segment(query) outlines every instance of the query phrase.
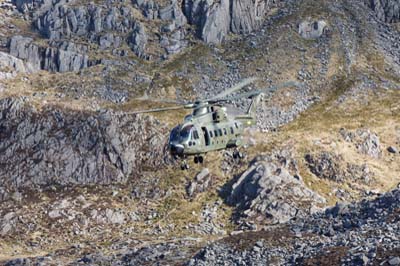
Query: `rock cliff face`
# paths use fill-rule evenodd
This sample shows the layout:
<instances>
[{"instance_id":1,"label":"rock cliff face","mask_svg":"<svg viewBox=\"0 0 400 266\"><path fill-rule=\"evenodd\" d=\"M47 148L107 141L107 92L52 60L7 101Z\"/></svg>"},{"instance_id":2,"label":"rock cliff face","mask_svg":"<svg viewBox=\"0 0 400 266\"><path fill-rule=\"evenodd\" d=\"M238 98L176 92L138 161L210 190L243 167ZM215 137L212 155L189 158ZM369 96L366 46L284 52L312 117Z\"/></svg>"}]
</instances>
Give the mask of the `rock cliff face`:
<instances>
[{"instance_id":1,"label":"rock cliff face","mask_svg":"<svg viewBox=\"0 0 400 266\"><path fill-rule=\"evenodd\" d=\"M11 38L9 45L9 51L11 55L24 60L31 66L33 70L46 70L54 72L59 72L76 71L89 66L92 64L89 60L87 55L77 52L78 50L84 53L87 49L85 46L77 45L71 42L65 42L55 43L53 44L59 47L41 47L34 43L32 38L20 36L15 36Z\"/></svg>"},{"instance_id":2,"label":"rock cliff face","mask_svg":"<svg viewBox=\"0 0 400 266\"><path fill-rule=\"evenodd\" d=\"M0 80L3 79L14 77L16 73L24 73L33 71L32 67L28 64L25 64L22 60L15 57L9 54L2 52L0 52Z\"/></svg>"},{"instance_id":3,"label":"rock cliff face","mask_svg":"<svg viewBox=\"0 0 400 266\"><path fill-rule=\"evenodd\" d=\"M200 19L203 23L199 28L202 39L207 43L221 43L224 39L226 35L229 31L229 22L230 18L229 9L229 0L223 0L219 3L215 3L209 6L205 9L205 13L200 14L201 18Z\"/></svg>"},{"instance_id":4,"label":"rock cliff face","mask_svg":"<svg viewBox=\"0 0 400 266\"><path fill-rule=\"evenodd\" d=\"M398 0L366 0L367 4L376 12L378 18L383 21L389 23L395 23L400 22L400 1Z\"/></svg>"},{"instance_id":5,"label":"rock cliff face","mask_svg":"<svg viewBox=\"0 0 400 266\"><path fill-rule=\"evenodd\" d=\"M265 0L250 0L246 1L232 0L213 1L203 0L176 0L159 3L150 0L120 1L103 1L84 5L75 0L68 1L62 0L12 0L15 7L31 25L44 39L37 45L36 39L21 36L9 38L9 50L12 55L31 64L35 70L45 70L56 72L76 71L101 62L97 59L92 58L99 50L113 57L117 56L122 57L128 55L130 49L137 57L148 60L155 60L167 58L171 54L177 54L190 45L192 34L188 29L188 23L195 27L195 35L208 44L219 44L224 41L229 33L240 34L246 34L258 29L265 18L272 2Z\"/></svg>"},{"instance_id":6,"label":"rock cliff face","mask_svg":"<svg viewBox=\"0 0 400 266\"><path fill-rule=\"evenodd\" d=\"M0 101L0 136L2 140L0 144L0 176L3 181L2 185L7 189L12 190L23 188L33 188L38 185L99 184L124 183L130 176L138 174L142 166L161 163L163 156L163 132L165 128L156 121L148 117L121 115L110 112L95 114L62 109L49 106L40 111L25 103L23 99L6 98Z\"/></svg>"},{"instance_id":7,"label":"rock cliff face","mask_svg":"<svg viewBox=\"0 0 400 266\"><path fill-rule=\"evenodd\" d=\"M186 0L184 3L184 10L189 22L197 26L198 31L198 36L203 39L206 43L212 43L216 44L221 43L229 32L236 33L248 33L259 28L264 19L267 10L269 1L260 0L252 1L225 0L219 1L191 0Z\"/></svg>"},{"instance_id":8,"label":"rock cliff face","mask_svg":"<svg viewBox=\"0 0 400 266\"><path fill-rule=\"evenodd\" d=\"M269 9L268 3L271 1L259 0L244 1L238 0L232 0L231 3L232 8L231 9L231 31L234 33L249 33L256 29L258 29L265 17L265 12Z\"/></svg>"}]
</instances>

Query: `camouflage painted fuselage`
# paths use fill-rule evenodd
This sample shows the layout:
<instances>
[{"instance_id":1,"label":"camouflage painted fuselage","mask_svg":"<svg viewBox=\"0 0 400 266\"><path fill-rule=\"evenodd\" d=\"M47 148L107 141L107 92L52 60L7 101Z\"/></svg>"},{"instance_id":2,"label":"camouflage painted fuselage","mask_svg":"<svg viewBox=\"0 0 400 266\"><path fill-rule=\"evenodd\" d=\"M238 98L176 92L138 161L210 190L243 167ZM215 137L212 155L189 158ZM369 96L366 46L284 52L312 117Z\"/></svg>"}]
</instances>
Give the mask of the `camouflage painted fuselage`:
<instances>
[{"instance_id":1,"label":"camouflage painted fuselage","mask_svg":"<svg viewBox=\"0 0 400 266\"><path fill-rule=\"evenodd\" d=\"M255 118L250 115L232 116L227 113L226 108L217 106L204 106L194 110L193 114L186 116L183 123L172 130L169 141L169 148L172 155L183 157L191 155L198 155L213 151L215 151L230 148L240 147L243 143L242 139L244 128L255 124Z\"/></svg>"}]
</instances>

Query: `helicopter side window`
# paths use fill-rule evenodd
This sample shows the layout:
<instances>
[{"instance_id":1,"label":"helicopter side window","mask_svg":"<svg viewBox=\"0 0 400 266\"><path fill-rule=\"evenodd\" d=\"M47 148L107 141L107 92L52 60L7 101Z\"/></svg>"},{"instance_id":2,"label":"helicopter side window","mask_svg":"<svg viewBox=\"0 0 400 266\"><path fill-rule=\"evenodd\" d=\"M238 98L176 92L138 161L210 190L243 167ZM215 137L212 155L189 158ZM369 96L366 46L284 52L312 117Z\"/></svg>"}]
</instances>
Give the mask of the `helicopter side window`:
<instances>
[{"instance_id":1,"label":"helicopter side window","mask_svg":"<svg viewBox=\"0 0 400 266\"><path fill-rule=\"evenodd\" d=\"M230 127L230 130L231 134L234 134L234 130L233 127Z\"/></svg>"},{"instance_id":2,"label":"helicopter side window","mask_svg":"<svg viewBox=\"0 0 400 266\"><path fill-rule=\"evenodd\" d=\"M181 129L180 134L181 139L187 140L185 139L190 139L193 126L192 125L188 125L190 126L187 126Z\"/></svg>"},{"instance_id":3,"label":"helicopter side window","mask_svg":"<svg viewBox=\"0 0 400 266\"><path fill-rule=\"evenodd\" d=\"M214 134L217 138L218 136L218 131L216 130L214 130Z\"/></svg>"},{"instance_id":4,"label":"helicopter side window","mask_svg":"<svg viewBox=\"0 0 400 266\"><path fill-rule=\"evenodd\" d=\"M224 130L224 135L227 135L227 131L225 127L223 130Z\"/></svg>"},{"instance_id":5,"label":"helicopter side window","mask_svg":"<svg viewBox=\"0 0 400 266\"><path fill-rule=\"evenodd\" d=\"M213 132L211 131L209 131L209 134L212 139L213 136Z\"/></svg>"},{"instance_id":6,"label":"helicopter side window","mask_svg":"<svg viewBox=\"0 0 400 266\"><path fill-rule=\"evenodd\" d=\"M219 131L219 136L220 136L224 135L222 134L222 130L221 129L217 130Z\"/></svg>"},{"instance_id":7,"label":"helicopter side window","mask_svg":"<svg viewBox=\"0 0 400 266\"><path fill-rule=\"evenodd\" d=\"M235 121L235 126L238 130L238 126L236 122Z\"/></svg>"},{"instance_id":8,"label":"helicopter side window","mask_svg":"<svg viewBox=\"0 0 400 266\"><path fill-rule=\"evenodd\" d=\"M194 140L195 139L199 139L199 136L197 130L193 131Z\"/></svg>"}]
</instances>

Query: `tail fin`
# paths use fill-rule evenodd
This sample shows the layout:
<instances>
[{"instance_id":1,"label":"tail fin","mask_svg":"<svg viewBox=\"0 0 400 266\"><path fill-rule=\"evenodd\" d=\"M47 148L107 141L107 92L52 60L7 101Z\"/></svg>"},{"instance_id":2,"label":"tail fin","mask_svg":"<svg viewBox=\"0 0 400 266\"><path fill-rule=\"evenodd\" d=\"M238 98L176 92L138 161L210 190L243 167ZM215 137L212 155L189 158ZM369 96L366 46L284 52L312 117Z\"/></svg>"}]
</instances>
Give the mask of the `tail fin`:
<instances>
[{"instance_id":1,"label":"tail fin","mask_svg":"<svg viewBox=\"0 0 400 266\"><path fill-rule=\"evenodd\" d=\"M260 102L263 95L261 94L258 95L252 98L252 101L247 111L247 114L253 117L256 117L256 114L257 108Z\"/></svg>"}]
</instances>

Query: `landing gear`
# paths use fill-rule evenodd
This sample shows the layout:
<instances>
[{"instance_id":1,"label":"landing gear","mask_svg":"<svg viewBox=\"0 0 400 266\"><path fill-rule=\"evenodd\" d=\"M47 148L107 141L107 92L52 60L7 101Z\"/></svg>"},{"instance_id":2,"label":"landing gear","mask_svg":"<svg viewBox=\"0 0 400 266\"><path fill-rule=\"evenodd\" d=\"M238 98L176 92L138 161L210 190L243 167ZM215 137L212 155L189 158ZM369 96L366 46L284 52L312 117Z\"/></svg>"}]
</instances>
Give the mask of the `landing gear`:
<instances>
[{"instance_id":1,"label":"landing gear","mask_svg":"<svg viewBox=\"0 0 400 266\"><path fill-rule=\"evenodd\" d=\"M233 151L233 158L236 159L243 159L244 157L243 153L236 149Z\"/></svg>"},{"instance_id":2,"label":"landing gear","mask_svg":"<svg viewBox=\"0 0 400 266\"><path fill-rule=\"evenodd\" d=\"M204 158L201 156L195 156L194 159L194 163L197 164L202 164L204 162Z\"/></svg>"},{"instance_id":3,"label":"landing gear","mask_svg":"<svg viewBox=\"0 0 400 266\"><path fill-rule=\"evenodd\" d=\"M188 157L182 157L181 170L189 170L189 163L188 165L186 158ZM199 155L195 156L194 157L194 163L197 164L203 164L204 160L204 157Z\"/></svg>"},{"instance_id":4,"label":"landing gear","mask_svg":"<svg viewBox=\"0 0 400 266\"><path fill-rule=\"evenodd\" d=\"M183 160L181 166L181 168L182 172L184 170L189 170L189 166L186 161L187 160Z\"/></svg>"}]
</instances>

